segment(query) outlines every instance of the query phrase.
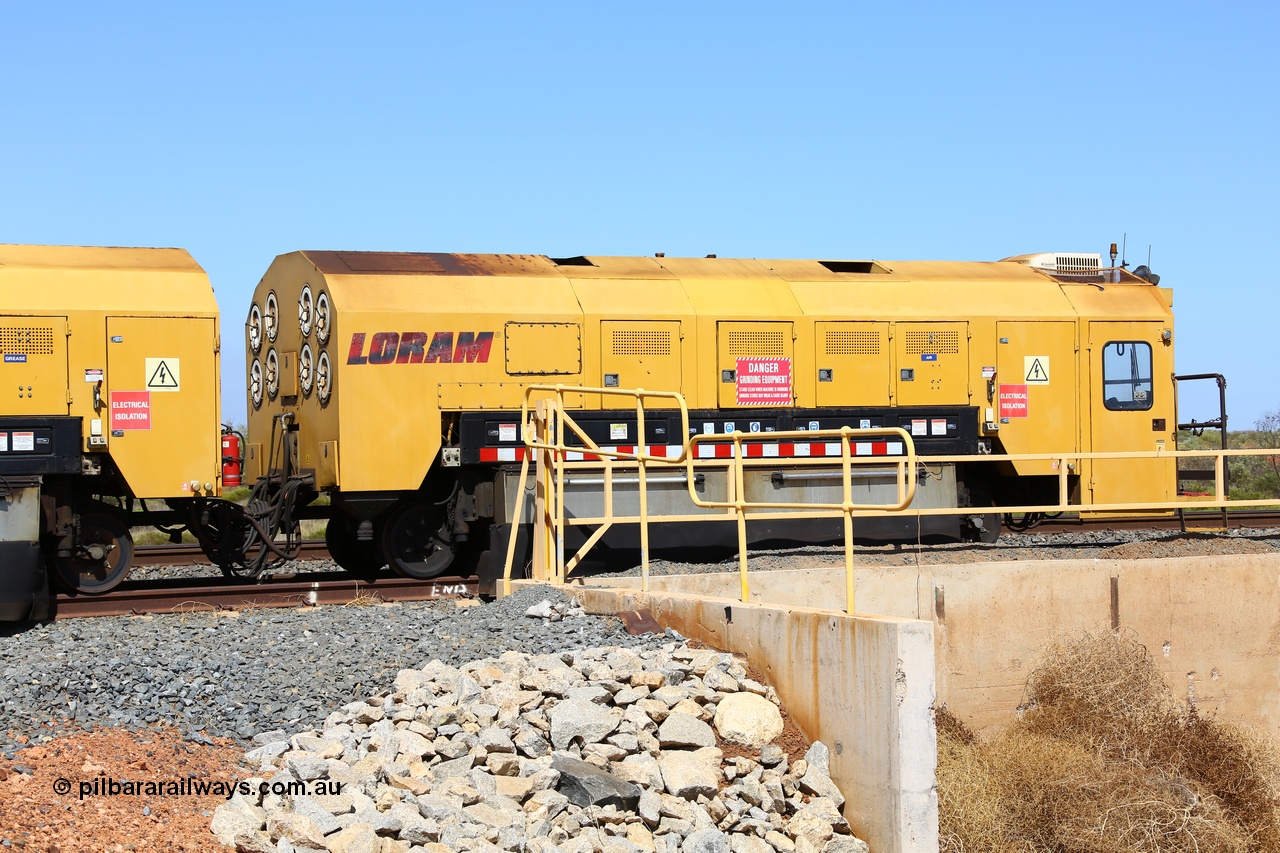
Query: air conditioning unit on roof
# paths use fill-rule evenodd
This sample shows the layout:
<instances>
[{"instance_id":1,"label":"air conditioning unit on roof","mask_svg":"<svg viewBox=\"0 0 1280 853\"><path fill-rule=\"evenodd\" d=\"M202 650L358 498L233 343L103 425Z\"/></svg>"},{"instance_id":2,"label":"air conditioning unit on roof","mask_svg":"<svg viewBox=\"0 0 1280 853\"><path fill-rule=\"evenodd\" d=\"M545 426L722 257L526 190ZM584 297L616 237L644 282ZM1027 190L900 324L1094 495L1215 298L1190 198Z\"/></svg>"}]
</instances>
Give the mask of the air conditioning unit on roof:
<instances>
[{"instance_id":1,"label":"air conditioning unit on roof","mask_svg":"<svg viewBox=\"0 0 1280 853\"><path fill-rule=\"evenodd\" d=\"M1069 273L1088 273L1097 272L1102 266L1102 255L1095 253L1036 253L1009 257L1001 260L1019 263L1038 269Z\"/></svg>"}]
</instances>

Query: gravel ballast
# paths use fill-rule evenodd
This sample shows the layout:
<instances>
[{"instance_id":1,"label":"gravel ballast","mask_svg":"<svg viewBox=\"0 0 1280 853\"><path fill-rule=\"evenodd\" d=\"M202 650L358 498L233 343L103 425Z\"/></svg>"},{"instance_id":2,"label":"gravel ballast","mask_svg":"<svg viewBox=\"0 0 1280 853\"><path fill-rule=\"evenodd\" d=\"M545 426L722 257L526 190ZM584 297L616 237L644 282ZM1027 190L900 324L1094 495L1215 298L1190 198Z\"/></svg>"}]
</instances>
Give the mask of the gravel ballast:
<instances>
[{"instance_id":1,"label":"gravel ballast","mask_svg":"<svg viewBox=\"0 0 1280 853\"><path fill-rule=\"evenodd\" d=\"M25 735L32 744L63 733L105 726L138 729L158 723L173 723L194 739L222 735L245 743L263 731L310 725L353 698L387 688L400 668L422 666L435 659L454 666L513 650L537 655L605 645L648 649L672 640L665 636L630 637L616 617L586 616L555 621L525 617L526 609L545 600L564 603L564 594L546 587L530 587L502 601L461 608L453 599L410 603L61 620L45 625L6 629L0 638L0 755L10 761L23 744L14 739Z\"/></svg>"},{"instance_id":2,"label":"gravel ballast","mask_svg":"<svg viewBox=\"0 0 1280 853\"><path fill-rule=\"evenodd\" d=\"M829 751L820 741L800 755L788 756L774 741L784 730L774 691L750 678L743 664L731 655L672 643L646 651L602 648L533 656L513 652L456 668L438 662L399 672L390 688L344 706L311 731L264 733L245 759L257 776L214 814L210 831L240 851L357 850L433 853L508 851L543 853L867 853L839 811L845 799L829 776ZM727 761L723 746L741 752Z\"/></svg>"},{"instance_id":3,"label":"gravel ballast","mask_svg":"<svg viewBox=\"0 0 1280 853\"><path fill-rule=\"evenodd\" d=\"M137 728L170 721L193 737L225 736L246 742L265 730L308 724L356 696L385 687L399 669L438 659L453 666L513 650L537 654L601 646L652 647L666 638L629 637L615 617L589 617L555 622L525 618L525 609L544 600L563 601L563 595L548 588L524 589L508 600L462 609L452 600L397 604L64 620L47 625L7 627L0 634L0 754L7 758L23 745L14 738L24 734L34 740L97 726ZM1280 529L1238 529L1222 535L1184 535L1147 531L1095 531L1072 533L1005 535L996 544L858 547L856 560L862 565L899 565L1025 559L1129 558L1275 551L1280 543ZM814 546L752 554L752 571L841 564L843 557L839 546ZM737 563L687 564L658 560L651 564L653 574L733 571ZM187 577L216 568L138 569L142 577ZM308 563L306 570L325 569L326 564ZM638 575L635 568L615 575Z\"/></svg>"}]
</instances>

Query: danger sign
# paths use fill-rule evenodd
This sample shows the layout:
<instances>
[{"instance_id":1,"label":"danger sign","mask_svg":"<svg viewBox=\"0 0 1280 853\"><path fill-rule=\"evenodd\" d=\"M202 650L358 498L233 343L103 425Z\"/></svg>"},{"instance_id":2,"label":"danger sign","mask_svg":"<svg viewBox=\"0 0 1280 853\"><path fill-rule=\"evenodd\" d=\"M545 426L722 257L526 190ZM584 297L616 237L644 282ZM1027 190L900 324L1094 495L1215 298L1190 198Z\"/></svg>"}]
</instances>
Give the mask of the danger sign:
<instances>
[{"instance_id":1,"label":"danger sign","mask_svg":"<svg viewBox=\"0 0 1280 853\"><path fill-rule=\"evenodd\" d=\"M149 391L113 391L110 396L110 430L151 430L151 397Z\"/></svg>"},{"instance_id":2,"label":"danger sign","mask_svg":"<svg viewBox=\"0 0 1280 853\"><path fill-rule=\"evenodd\" d=\"M999 418L1023 418L1028 417L1028 406L1029 398L1028 387L1025 383L1020 385L999 385Z\"/></svg>"},{"instance_id":3,"label":"danger sign","mask_svg":"<svg viewBox=\"0 0 1280 853\"><path fill-rule=\"evenodd\" d=\"M793 401L791 359L783 357L738 357L737 361L736 378L736 403L740 406L754 406L791 405Z\"/></svg>"}]
</instances>

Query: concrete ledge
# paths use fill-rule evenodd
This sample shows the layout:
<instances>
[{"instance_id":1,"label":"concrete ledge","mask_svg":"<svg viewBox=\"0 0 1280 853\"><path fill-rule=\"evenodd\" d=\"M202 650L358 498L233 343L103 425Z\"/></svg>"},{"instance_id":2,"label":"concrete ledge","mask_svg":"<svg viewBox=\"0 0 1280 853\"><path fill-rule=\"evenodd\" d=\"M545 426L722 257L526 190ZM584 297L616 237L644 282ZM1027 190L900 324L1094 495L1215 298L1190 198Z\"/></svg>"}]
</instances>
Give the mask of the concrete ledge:
<instances>
[{"instance_id":1,"label":"concrete ledge","mask_svg":"<svg viewBox=\"0 0 1280 853\"><path fill-rule=\"evenodd\" d=\"M857 611L933 621L935 629L938 698L976 729L1007 724L1014 718L1028 672L1046 643L1062 632L1107 630L1115 624L1132 631L1146 645L1175 692L1194 698L1200 710L1254 726L1280 741L1280 589L1280 553L1154 559L1038 561L858 568L855 573ZM752 600L797 607L843 607L843 568L819 568L751 573ZM649 586L656 595L676 589L695 597L736 599L740 591L737 572L653 577ZM595 585L636 586L638 578L593 579Z\"/></svg>"},{"instance_id":2,"label":"concrete ledge","mask_svg":"<svg viewBox=\"0 0 1280 853\"><path fill-rule=\"evenodd\" d=\"M573 586L573 591L590 612L605 613L648 608L661 623L715 647L741 654L775 687L787 712L809 738L822 740L831 749L831 775L847 798L844 812L855 832L878 853L929 853L938 849L938 823L935 781L936 737L931 711L935 698L933 624L912 618L872 617L813 608L739 602L731 598L668 591L644 593L623 588Z\"/></svg>"}]
</instances>

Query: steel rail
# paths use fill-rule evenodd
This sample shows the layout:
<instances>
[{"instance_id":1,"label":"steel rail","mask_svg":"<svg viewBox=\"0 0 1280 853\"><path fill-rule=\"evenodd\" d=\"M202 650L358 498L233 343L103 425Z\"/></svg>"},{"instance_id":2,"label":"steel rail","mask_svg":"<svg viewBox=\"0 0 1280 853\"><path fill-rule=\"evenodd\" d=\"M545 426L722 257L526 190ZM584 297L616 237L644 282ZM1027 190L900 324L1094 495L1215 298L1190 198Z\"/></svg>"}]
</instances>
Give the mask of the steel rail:
<instances>
[{"instance_id":1,"label":"steel rail","mask_svg":"<svg viewBox=\"0 0 1280 853\"><path fill-rule=\"evenodd\" d=\"M138 566L165 566L212 565L199 545L194 543L143 545L135 546L133 565ZM323 540L303 540L297 560L314 560L331 559Z\"/></svg>"},{"instance_id":2,"label":"steel rail","mask_svg":"<svg viewBox=\"0 0 1280 853\"><path fill-rule=\"evenodd\" d=\"M58 592L54 604L54 618L161 613L203 612L230 609L305 606L428 600L440 598L475 596L477 589L476 579L442 577L427 581L388 576L365 580L338 573L275 574L263 583L243 584L210 584L207 579L127 581L109 592L94 596Z\"/></svg>"},{"instance_id":3,"label":"steel rail","mask_svg":"<svg viewBox=\"0 0 1280 853\"><path fill-rule=\"evenodd\" d=\"M1176 514L1163 515L1148 515L1118 516L1107 518L1081 518L1077 514L1044 520L1025 531L1011 531L1007 526L1003 528L1005 533L1011 535L1057 532L1077 532L1107 530L1181 530L1182 524ZM1280 510L1239 510L1228 510L1227 529L1280 527ZM1185 522L1188 532L1222 529L1222 513L1217 510L1185 511Z\"/></svg>"}]
</instances>

